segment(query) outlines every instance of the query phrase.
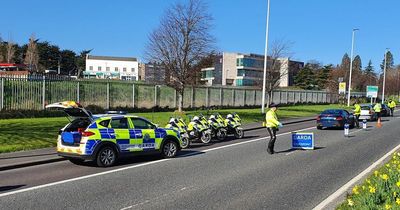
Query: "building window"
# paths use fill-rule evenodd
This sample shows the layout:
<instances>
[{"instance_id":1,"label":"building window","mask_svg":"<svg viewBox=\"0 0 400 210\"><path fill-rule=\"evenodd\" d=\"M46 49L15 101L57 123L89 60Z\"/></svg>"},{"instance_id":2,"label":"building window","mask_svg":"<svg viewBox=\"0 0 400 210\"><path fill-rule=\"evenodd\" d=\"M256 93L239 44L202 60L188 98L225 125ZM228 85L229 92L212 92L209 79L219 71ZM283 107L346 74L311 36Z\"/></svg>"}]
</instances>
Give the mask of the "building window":
<instances>
[{"instance_id":1,"label":"building window","mask_svg":"<svg viewBox=\"0 0 400 210\"><path fill-rule=\"evenodd\" d=\"M110 67L106 67L106 71L110 71Z\"/></svg>"},{"instance_id":2,"label":"building window","mask_svg":"<svg viewBox=\"0 0 400 210\"><path fill-rule=\"evenodd\" d=\"M93 71L91 70L93 70L93 66L89 66L89 70Z\"/></svg>"},{"instance_id":3,"label":"building window","mask_svg":"<svg viewBox=\"0 0 400 210\"><path fill-rule=\"evenodd\" d=\"M206 70L208 71L203 71L202 74L202 78L210 78L214 77L214 70Z\"/></svg>"},{"instance_id":4,"label":"building window","mask_svg":"<svg viewBox=\"0 0 400 210\"><path fill-rule=\"evenodd\" d=\"M131 71L134 72L135 72L135 68L131 68Z\"/></svg>"},{"instance_id":5,"label":"building window","mask_svg":"<svg viewBox=\"0 0 400 210\"><path fill-rule=\"evenodd\" d=\"M98 66L98 71L101 71L102 70L101 66Z\"/></svg>"},{"instance_id":6,"label":"building window","mask_svg":"<svg viewBox=\"0 0 400 210\"><path fill-rule=\"evenodd\" d=\"M125 66L123 69L123 72L126 72L127 70L127 68Z\"/></svg>"},{"instance_id":7,"label":"building window","mask_svg":"<svg viewBox=\"0 0 400 210\"><path fill-rule=\"evenodd\" d=\"M118 67L115 67L115 71L118 71L119 70Z\"/></svg>"}]
</instances>

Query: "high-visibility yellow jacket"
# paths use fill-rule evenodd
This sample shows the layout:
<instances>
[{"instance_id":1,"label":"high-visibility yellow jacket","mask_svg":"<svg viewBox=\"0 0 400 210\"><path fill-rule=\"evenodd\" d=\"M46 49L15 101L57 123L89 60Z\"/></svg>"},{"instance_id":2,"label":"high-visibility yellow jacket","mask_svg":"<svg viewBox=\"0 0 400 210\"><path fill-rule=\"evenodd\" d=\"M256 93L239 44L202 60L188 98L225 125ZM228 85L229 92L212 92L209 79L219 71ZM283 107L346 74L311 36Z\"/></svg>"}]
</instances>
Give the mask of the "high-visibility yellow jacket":
<instances>
[{"instance_id":1,"label":"high-visibility yellow jacket","mask_svg":"<svg viewBox=\"0 0 400 210\"><path fill-rule=\"evenodd\" d=\"M380 103L379 103L375 104L375 106L373 108L375 112L381 112L381 110L382 108Z\"/></svg>"},{"instance_id":2,"label":"high-visibility yellow jacket","mask_svg":"<svg viewBox=\"0 0 400 210\"><path fill-rule=\"evenodd\" d=\"M266 114L266 127L273 128L277 128L280 123L277 118L275 111L271 110L269 110Z\"/></svg>"},{"instance_id":3,"label":"high-visibility yellow jacket","mask_svg":"<svg viewBox=\"0 0 400 210\"><path fill-rule=\"evenodd\" d=\"M356 103L354 106L354 114L356 115L360 115L361 113L361 106L360 105Z\"/></svg>"},{"instance_id":4,"label":"high-visibility yellow jacket","mask_svg":"<svg viewBox=\"0 0 400 210\"><path fill-rule=\"evenodd\" d=\"M392 101L388 103L389 108L395 108L396 107L396 103L393 101Z\"/></svg>"}]
</instances>

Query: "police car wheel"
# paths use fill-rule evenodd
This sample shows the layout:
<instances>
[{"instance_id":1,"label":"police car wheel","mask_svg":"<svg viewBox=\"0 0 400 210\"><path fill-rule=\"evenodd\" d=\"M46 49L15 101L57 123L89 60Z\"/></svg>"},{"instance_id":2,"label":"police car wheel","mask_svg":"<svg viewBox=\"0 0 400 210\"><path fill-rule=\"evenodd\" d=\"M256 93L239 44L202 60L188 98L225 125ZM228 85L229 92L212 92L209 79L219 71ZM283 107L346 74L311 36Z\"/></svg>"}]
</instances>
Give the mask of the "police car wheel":
<instances>
[{"instance_id":1,"label":"police car wheel","mask_svg":"<svg viewBox=\"0 0 400 210\"><path fill-rule=\"evenodd\" d=\"M108 167L114 165L116 161L117 157L117 155L115 151L112 147L107 146L100 149L100 150L97 155L97 165L101 167Z\"/></svg>"},{"instance_id":2,"label":"police car wheel","mask_svg":"<svg viewBox=\"0 0 400 210\"><path fill-rule=\"evenodd\" d=\"M172 141L167 141L163 146L162 150L162 154L164 158L171 158L176 156L178 150L178 146L176 142Z\"/></svg>"},{"instance_id":3,"label":"police car wheel","mask_svg":"<svg viewBox=\"0 0 400 210\"><path fill-rule=\"evenodd\" d=\"M182 139L182 143L181 147L182 145L182 149L185 149L189 147L190 146L190 142L189 138L182 138L181 141Z\"/></svg>"}]
</instances>

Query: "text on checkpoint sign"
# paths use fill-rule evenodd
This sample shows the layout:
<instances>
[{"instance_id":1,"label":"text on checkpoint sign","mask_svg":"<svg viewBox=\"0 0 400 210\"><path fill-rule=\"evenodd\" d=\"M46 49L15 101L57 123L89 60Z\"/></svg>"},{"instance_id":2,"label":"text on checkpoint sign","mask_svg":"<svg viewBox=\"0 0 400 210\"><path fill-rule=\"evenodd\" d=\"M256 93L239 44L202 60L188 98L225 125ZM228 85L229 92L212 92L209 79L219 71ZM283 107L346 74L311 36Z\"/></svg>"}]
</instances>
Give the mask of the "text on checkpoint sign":
<instances>
[{"instance_id":1,"label":"text on checkpoint sign","mask_svg":"<svg viewBox=\"0 0 400 210\"><path fill-rule=\"evenodd\" d=\"M314 149L314 133L292 133L292 148L295 149Z\"/></svg>"}]
</instances>

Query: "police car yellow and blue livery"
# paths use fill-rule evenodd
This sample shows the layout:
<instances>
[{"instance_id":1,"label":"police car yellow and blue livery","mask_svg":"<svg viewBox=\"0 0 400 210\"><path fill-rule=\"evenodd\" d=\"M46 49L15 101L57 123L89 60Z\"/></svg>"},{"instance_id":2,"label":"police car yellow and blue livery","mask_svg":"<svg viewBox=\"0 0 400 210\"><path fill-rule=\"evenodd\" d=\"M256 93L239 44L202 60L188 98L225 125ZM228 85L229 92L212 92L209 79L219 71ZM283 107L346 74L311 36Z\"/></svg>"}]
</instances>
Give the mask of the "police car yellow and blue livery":
<instances>
[{"instance_id":1,"label":"police car yellow and blue livery","mask_svg":"<svg viewBox=\"0 0 400 210\"><path fill-rule=\"evenodd\" d=\"M48 105L47 108L57 107L62 108L70 117L70 123L60 130L57 142L57 151L59 155L68 158L71 162L78 163L85 161L85 160L96 161L97 165L105 167L113 165L119 157L149 153L157 153L167 158L175 157L182 147L182 143L179 132L172 129L161 128L144 118L132 115L120 114L113 114L93 115L78 104L77 106L70 106L70 103L62 102Z\"/></svg>"}]
</instances>

